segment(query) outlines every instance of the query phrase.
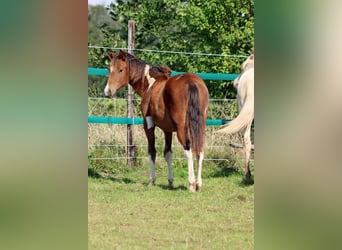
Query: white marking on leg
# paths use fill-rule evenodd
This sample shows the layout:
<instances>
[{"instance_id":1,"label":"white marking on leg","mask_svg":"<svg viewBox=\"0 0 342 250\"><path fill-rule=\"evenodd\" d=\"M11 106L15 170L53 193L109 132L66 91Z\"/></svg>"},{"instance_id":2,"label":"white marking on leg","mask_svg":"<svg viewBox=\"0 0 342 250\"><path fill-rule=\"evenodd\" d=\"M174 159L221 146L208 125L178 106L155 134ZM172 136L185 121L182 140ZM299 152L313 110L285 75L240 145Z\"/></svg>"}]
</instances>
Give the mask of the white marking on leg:
<instances>
[{"instance_id":1,"label":"white marking on leg","mask_svg":"<svg viewBox=\"0 0 342 250\"><path fill-rule=\"evenodd\" d=\"M202 185L202 179L201 175L202 169L202 165L204 157L204 153L203 151L201 152L200 153L198 161L198 174L197 183L197 187L199 190Z\"/></svg>"},{"instance_id":2,"label":"white marking on leg","mask_svg":"<svg viewBox=\"0 0 342 250\"><path fill-rule=\"evenodd\" d=\"M153 128L154 127L154 123L151 116L147 116L146 119L147 125L147 129Z\"/></svg>"},{"instance_id":3,"label":"white marking on leg","mask_svg":"<svg viewBox=\"0 0 342 250\"><path fill-rule=\"evenodd\" d=\"M168 177L169 183L171 183L172 185L173 181L172 165L172 153L173 152L169 151L165 154L165 158L167 162L168 168Z\"/></svg>"},{"instance_id":4,"label":"white marking on leg","mask_svg":"<svg viewBox=\"0 0 342 250\"><path fill-rule=\"evenodd\" d=\"M188 178L190 186L190 191L194 192L195 190L195 178L193 164L193 160L192 153L191 149L189 150L184 150L184 152L187 158L188 164Z\"/></svg>"},{"instance_id":5,"label":"white marking on leg","mask_svg":"<svg viewBox=\"0 0 342 250\"><path fill-rule=\"evenodd\" d=\"M151 155L149 153L150 167L150 179L152 183L153 184L154 184L156 179L155 168L155 162L153 160Z\"/></svg>"},{"instance_id":6,"label":"white marking on leg","mask_svg":"<svg viewBox=\"0 0 342 250\"><path fill-rule=\"evenodd\" d=\"M156 80L156 79L150 76L149 74L150 66L148 65L146 65L144 70L144 74L147 80L149 85L148 89L150 89Z\"/></svg>"}]
</instances>

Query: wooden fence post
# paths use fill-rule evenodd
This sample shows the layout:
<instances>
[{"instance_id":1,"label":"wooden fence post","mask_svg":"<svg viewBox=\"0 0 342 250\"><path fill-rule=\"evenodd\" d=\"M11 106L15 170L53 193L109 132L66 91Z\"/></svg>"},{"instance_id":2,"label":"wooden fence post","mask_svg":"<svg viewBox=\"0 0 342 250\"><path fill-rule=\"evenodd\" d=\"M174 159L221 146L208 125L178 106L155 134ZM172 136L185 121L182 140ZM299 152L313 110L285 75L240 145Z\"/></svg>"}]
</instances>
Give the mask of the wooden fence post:
<instances>
[{"instance_id":1,"label":"wooden fence post","mask_svg":"<svg viewBox=\"0 0 342 250\"><path fill-rule=\"evenodd\" d=\"M128 166L133 167L134 165L134 152L133 131L133 125L129 124L127 126L127 147L126 154L127 162ZM129 21L128 22L128 53L132 54L133 56L134 52L134 42L135 26L135 22L131 20ZM130 84L129 86L128 84L128 91L127 112L127 117L129 118L133 118L134 116L134 107L133 103L134 95L134 91Z\"/></svg>"}]
</instances>

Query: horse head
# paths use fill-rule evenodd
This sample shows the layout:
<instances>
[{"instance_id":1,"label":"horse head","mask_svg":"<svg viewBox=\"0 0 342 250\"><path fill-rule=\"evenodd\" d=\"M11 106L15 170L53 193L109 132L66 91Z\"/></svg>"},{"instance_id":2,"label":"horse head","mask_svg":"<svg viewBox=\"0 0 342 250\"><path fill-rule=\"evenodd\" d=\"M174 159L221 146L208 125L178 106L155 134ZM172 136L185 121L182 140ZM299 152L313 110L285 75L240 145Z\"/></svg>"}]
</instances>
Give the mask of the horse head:
<instances>
[{"instance_id":1,"label":"horse head","mask_svg":"<svg viewBox=\"0 0 342 250\"><path fill-rule=\"evenodd\" d=\"M112 51L107 52L110 59L109 70L109 74L106 86L104 92L105 96L109 98L113 97L117 91L128 84L129 80L129 64L127 54L121 50L117 53L113 53Z\"/></svg>"},{"instance_id":2,"label":"horse head","mask_svg":"<svg viewBox=\"0 0 342 250\"><path fill-rule=\"evenodd\" d=\"M254 68L254 48L252 48L252 52L250 56L242 63L241 70L241 74L233 81L233 85L236 89L238 87L241 76L243 73L252 68Z\"/></svg>"}]
</instances>

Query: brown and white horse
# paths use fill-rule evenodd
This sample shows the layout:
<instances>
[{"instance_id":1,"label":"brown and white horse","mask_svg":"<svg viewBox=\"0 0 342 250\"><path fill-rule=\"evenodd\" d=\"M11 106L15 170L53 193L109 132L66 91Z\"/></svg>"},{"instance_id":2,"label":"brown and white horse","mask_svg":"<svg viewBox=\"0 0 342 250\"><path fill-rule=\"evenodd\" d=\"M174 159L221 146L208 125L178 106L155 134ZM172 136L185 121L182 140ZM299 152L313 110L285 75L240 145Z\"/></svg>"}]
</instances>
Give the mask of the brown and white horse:
<instances>
[{"instance_id":1,"label":"brown and white horse","mask_svg":"<svg viewBox=\"0 0 342 250\"><path fill-rule=\"evenodd\" d=\"M243 146L245 155L245 175L246 179L250 179L251 175L250 168L250 158L251 150L252 146L250 137L251 129L251 125L254 118L254 50L252 50L252 54L243 62L242 67L242 72L238 78L234 80L234 86L237 90L237 94L238 108L239 112L238 116L225 127L215 132L222 133L231 134L242 131L244 142Z\"/></svg>"},{"instance_id":2,"label":"brown and white horse","mask_svg":"<svg viewBox=\"0 0 342 250\"><path fill-rule=\"evenodd\" d=\"M117 91L128 84L142 97L141 108L144 120L144 130L148 140L148 150L150 161L150 180L152 184L155 184L156 177L155 172L155 160L156 156L155 141L155 125L163 130L165 137L165 146L164 155L168 165L168 177L169 185L173 186L172 161L172 153L171 149L172 141L172 133L176 131L178 140L183 147L188 163L188 170L189 190L193 192L199 190L202 185L202 180L201 175L204 152L205 122L206 123L209 95L207 88L202 79L196 75L191 73L187 73L170 77L171 70L167 66L161 67L150 66L145 62L131 55L120 50L118 53L108 52L111 60L109 67L109 77L104 92L106 97L112 98ZM193 153L196 155L198 173L196 181L193 164Z\"/></svg>"}]
</instances>

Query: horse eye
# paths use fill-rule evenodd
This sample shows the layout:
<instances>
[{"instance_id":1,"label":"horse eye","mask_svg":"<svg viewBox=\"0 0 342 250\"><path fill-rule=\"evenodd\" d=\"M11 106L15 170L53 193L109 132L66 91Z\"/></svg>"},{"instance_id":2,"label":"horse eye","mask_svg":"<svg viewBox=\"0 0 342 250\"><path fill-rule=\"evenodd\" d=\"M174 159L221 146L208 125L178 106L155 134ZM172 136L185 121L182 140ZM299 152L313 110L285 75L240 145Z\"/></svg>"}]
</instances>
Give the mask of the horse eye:
<instances>
[{"instance_id":1,"label":"horse eye","mask_svg":"<svg viewBox=\"0 0 342 250\"><path fill-rule=\"evenodd\" d=\"M123 69L121 69L120 68L119 73L123 72Z\"/></svg>"}]
</instances>

